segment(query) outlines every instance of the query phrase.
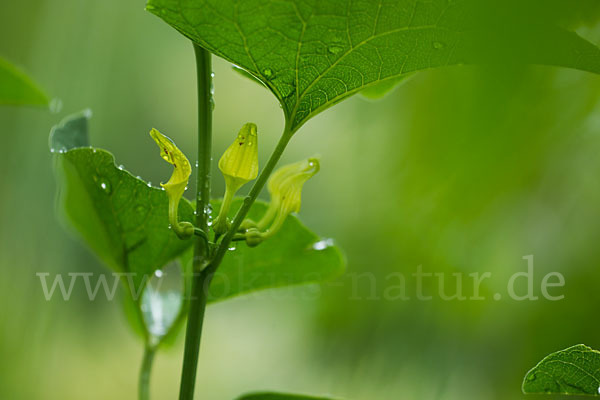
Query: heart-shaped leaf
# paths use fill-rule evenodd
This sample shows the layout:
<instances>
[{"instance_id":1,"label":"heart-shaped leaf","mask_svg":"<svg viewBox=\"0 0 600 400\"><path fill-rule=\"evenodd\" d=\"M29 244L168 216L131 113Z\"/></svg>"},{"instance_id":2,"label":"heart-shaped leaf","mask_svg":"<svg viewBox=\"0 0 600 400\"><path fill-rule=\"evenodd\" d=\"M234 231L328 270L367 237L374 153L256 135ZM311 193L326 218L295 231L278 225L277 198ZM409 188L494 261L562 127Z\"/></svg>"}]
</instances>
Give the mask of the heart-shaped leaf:
<instances>
[{"instance_id":1,"label":"heart-shaped leaf","mask_svg":"<svg viewBox=\"0 0 600 400\"><path fill-rule=\"evenodd\" d=\"M406 74L430 68L467 63L528 63L558 65L600 73L600 50L575 34L553 25L554 21L515 2L482 2L478 0L426 0L362 1L340 0L301 1L297 0L148 0L147 8L200 46L244 69L267 85L281 103L289 128L293 132L314 115L351 95L387 81L396 81Z\"/></svg>"},{"instance_id":2,"label":"heart-shaped leaf","mask_svg":"<svg viewBox=\"0 0 600 400\"><path fill-rule=\"evenodd\" d=\"M130 273L136 288L141 288L143 281L187 249L193 242L180 240L169 228L168 215L168 200L164 190L153 187L116 165L112 154L104 150L86 147L74 147L78 144L87 144L87 122L90 113L82 113L69 118L53 129L51 143L51 150L56 152L56 173L59 189L58 210L104 263L117 272ZM183 220L192 220L193 210L188 201L181 201L179 213Z\"/></svg>"}]
</instances>

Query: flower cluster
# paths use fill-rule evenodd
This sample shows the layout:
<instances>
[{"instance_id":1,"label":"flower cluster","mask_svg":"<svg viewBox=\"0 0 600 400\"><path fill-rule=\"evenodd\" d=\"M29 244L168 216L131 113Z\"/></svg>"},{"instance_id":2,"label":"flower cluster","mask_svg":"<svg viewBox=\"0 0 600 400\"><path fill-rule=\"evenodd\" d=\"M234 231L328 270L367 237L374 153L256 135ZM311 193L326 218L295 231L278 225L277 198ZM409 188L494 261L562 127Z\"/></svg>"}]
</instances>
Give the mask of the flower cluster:
<instances>
[{"instance_id":1,"label":"flower cluster","mask_svg":"<svg viewBox=\"0 0 600 400\"><path fill-rule=\"evenodd\" d=\"M319 158L313 157L277 169L268 180L267 185L271 200L266 212L257 223L249 219L244 220L238 233L234 236L236 240L245 240L248 246L254 247L278 232L289 214L300 211L302 190L304 183L320 170ZM235 194L244 185L258 177L258 136L256 124L248 123L242 127L233 143L229 146L220 159L218 165L225 179L226 189L219 213L212 226L216 238L229 230L231 226L228 217ZM169 221L174 232L182 239L191 237L196 231L191 223L178 221L178 205L185 190L191 174L190 162L171 140L153 128L150 134L160 148L162 158L174 166L173 174L167 183L161 184L169 197Z\"/></svg>"}]
</instances>

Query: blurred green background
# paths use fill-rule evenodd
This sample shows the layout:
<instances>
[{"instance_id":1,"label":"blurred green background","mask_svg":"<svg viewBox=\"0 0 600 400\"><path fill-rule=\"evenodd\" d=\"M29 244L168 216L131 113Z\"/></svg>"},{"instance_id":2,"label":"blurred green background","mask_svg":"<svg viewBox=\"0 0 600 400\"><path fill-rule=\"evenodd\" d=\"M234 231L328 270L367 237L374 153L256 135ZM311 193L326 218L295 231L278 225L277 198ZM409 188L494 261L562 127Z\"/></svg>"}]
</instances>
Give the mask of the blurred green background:
<instances>
[{"instance_id":1,"label":"blurred green background","mask_svg":"<svg viewBox=\"0 0 600 400\"><path fill-rule=\"evenodd\" d=\"M269 291L210 306L206 318L197 388L203 399L232 399L244 392L263 389L330 395L346 400L401 399L521 399L520 384L525 372L546 354L580 342L600 349L600 269L600 78L587 73L547 67L457 67L421 73L378 103L356 96L310 121L294 138L283 159L291 162L319 152L323 170L305 186L301 219L323 237L333 237L346 252L349 273L332 285ZM55 185L47 143L48 130L64 116L90 106L94 113L91 129L92 144L108 149L134 174L154 183L168 179L169 167L160 160L148 132L154 126L173 138L187 154L195 154L195 74L192 46L174 30L144 10L144 0L25 0L0 3L0 55L24 68L64 107L57 113L31 108L0 108L2 135L0 218L0 399L135 399L138 366L143 346L130 330L118 302L89 301L83 286L76 286L71 301L45 301L37 273L106 272L92 254L64 229L54 214ZM283 126L283 116L273 96L264 89L234 73L226 62L215 58L215 162L243 124L251 120L259 125L261 162L265 162ZM481 288L485 301L442 301L435 286L425 288L433 301L383 299L390 273L400 272L409 277L420 264L425 272L493 273ZM536 295L543 275L554 270L565 275L564 301L493 301L493 293L505 293L509 276L526 268L523 256L534 254ZM183 345L181 338L175 346L158 354L152 378L153 399L174 399L178 389ZM577 32L600 45L600 26L589 16ZM214 195L221 195L225 185L215 170ZM406 291L415 293L409 279Z\"/></svg>"}]
</instances>

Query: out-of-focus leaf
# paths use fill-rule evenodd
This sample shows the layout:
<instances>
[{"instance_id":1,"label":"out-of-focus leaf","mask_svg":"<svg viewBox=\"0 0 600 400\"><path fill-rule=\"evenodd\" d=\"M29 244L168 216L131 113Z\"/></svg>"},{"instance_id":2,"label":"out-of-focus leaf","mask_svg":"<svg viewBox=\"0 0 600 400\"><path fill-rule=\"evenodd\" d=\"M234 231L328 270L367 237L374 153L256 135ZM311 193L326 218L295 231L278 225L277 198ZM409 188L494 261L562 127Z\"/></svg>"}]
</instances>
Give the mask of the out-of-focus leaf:
<instances>
[{"instance_id":1,"label":"out-of-focus leaf","mask_svg":"<svg viewBox=\"0 0 600 400\"><path fill-rule=\"evenodd\" d=\"M347 97L383 82L392 81L415 71L466 63L527 63L556 65L600 73L600 49L578 36L555 25L555 20L542 13L530 11L525 15L516 2L506 6L501 1L485 2L478 0L400 0L383 2L340 0L305 1L291 0L251 0L240 2L232 0L148 0L147 8L197 44L247 71L265 83L280 102L291 130L295 131L310 118Z\"/></svg>"},{"instance_id":2,"label":"out-of-focus leaf","mask_svg":"<svg viewBox=\"0 0 600 400\"><path fill-rule=\"evenodd\" d=\"M265 392L263 393L256 393L244 395L238 398L237 400L334 400L329 397L314 397L302 395Z\"/></svg>"},{"instance_id":3,"label":"out-of-focus leaf","mask_svg":"<svg viewBox=\"0 0 600 400\"><path fill-rule=\"evenodd\" d=\"M23 72L5 60L0 57L0 105L48 105L49 100L42 90Z\"/></svg>"},{"instance_id":4,"label":"out-of-focus leaf","mask_svg":"<svg viewBox=\"0 0 600 400\"><path fill-rule=\"evenodd\" d=\"M415 74L407 74L402 76L395 80L390 80L384 81L376 85L370 86L362 90L360 94L364 97L371 100L377 100L381 99L410 78Z\"/></svg>"},{"instance_id":5,"label":"out-of-focus leaf","mask_svg":"<svg viewBox=\"0 0 600 400\"><path fill-rule=\"evenodd\" d=\"M575 345L564 350L553 353L544 358L541 362L528 372L523 383L523 393L536 394L542 393L549 394L592 395L598 396L600 392L600 352L583 345Z\"/></svg>"},{"instance_id":6,"label":"out-of-focus leaf","mask_svg":"<svg viewBox=\"0 0 600 400\"><path fill-rule=\"evenodd\" d=\"M57 152L61 153L73 148L89 147L88 123L92 115L91 110L87 109L77 114L71 115L67 117L57 125L52 128L50 133L49 144L51 152Z\"/></svg>"}]
</instances>

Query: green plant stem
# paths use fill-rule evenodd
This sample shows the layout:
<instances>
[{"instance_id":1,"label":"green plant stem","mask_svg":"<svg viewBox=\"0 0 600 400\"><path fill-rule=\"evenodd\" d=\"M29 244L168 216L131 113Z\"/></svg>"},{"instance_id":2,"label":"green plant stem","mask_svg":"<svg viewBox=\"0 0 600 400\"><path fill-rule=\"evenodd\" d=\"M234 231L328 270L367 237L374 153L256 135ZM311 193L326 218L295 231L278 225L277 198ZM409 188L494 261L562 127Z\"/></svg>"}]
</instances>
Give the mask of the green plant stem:
<instances>
[{"instance_id":1,"label":"green plant stem","mask_svg":"<svg viewBox=\"0 0 600 400\"><path fill-rule=\"evenodd\" d=\"M208 222L210 215L207 211L210 199L210 178L212 131L212 77L211 56L209 52L194 44L197 69L198 103L198 158L196 212L196 226L204 232L208 232ZM212 275L203 269L209 257L209 251L206 241L200 237L196 237L194 245L192 292L189 301L189 307L180 390L180 400L193 400L204 313L207 300L207 291Z\"/></svg>"},{"instance_id":2,"label":"green plant stem","mask_svg":"<svg viewBox=\"0 0 600 400\"><path fill-rule=\"evenodd\" d=\"M205 269L213 273L217 269L226 253L232 240L237 232L241 224L258 195L266 183L273 170L277 164L282 154L293 135L287 124L284 131L276 147L268 160L267 164L261 172L257 180L244 200L242 205L236 214L230 228L225 235L219 245L212 259L210 265Z\"/></svg>"},{"instance_id":3,"label":"green plant stem","mask_svg":"<svg viewBox=\"0 0 600 400\"><path fill-rule=\"evenodd\" d=\"M143 359L140 370L138 386L138 392L139 400L150 400L150 382L151 370L155 354L156 348L149 346L145 346L144 352Z\"/></svg>"}]
</instances>

